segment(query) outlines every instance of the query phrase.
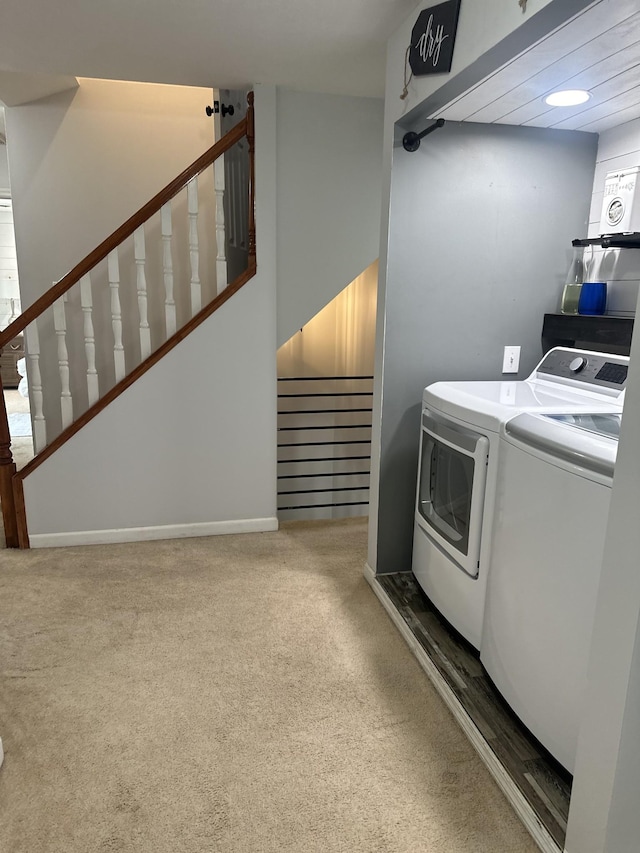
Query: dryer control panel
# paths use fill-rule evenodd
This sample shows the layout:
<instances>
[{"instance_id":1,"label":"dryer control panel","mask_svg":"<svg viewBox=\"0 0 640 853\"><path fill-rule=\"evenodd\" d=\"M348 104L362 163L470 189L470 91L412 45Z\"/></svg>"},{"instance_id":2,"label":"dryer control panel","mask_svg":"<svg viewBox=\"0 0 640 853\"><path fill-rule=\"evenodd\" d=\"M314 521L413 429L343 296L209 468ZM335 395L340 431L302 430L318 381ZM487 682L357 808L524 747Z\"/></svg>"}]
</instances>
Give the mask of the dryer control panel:
<instances>
[{"instance_id":1,"label":"dryer control panel","mask_svg":"<svg viewBox=\"0 0 640 853\"><path fill-rule=\"evenodd\" d=\"M589 387L595 391L608 389L614 395L624 391L627 377L629 357L620 355L558 347L548 351L529 379L547 379Z\"/></svg>"}]
</instances>

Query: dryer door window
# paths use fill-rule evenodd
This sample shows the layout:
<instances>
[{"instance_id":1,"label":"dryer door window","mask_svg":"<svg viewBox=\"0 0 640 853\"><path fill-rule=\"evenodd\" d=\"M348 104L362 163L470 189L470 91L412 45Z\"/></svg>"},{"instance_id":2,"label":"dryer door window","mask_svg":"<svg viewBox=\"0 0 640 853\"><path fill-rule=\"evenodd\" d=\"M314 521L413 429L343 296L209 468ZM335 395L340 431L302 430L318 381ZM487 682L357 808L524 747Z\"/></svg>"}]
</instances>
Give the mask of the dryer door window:
<instances>
[{"instance_id":1,"label":"dryer door window","mask_svg":"<svg viewBox=\"0 0 640 853\"><path fill-rule=\"evenodd\" d=\"M464 429L453 423L441 421L425 410L422 420L422 435L417 500L417 519L422 527L453 559L462 568L473 577L477 577L489 442L487 437Z\"/></svg>"},{"instance_id":2,"label":"dryer door window","mask_svg":"<svg viewBox=\"0 0 640 853\"><path fill-rule=\"evenodd\" d=\"M427 433L423 431L422 446L422 454L423 464L421 469L418 508L423 518L431 524L452 544L464 555L468 554L472 494L473 490L474 459L440 442Z\"/></svg>"}]
</instances>

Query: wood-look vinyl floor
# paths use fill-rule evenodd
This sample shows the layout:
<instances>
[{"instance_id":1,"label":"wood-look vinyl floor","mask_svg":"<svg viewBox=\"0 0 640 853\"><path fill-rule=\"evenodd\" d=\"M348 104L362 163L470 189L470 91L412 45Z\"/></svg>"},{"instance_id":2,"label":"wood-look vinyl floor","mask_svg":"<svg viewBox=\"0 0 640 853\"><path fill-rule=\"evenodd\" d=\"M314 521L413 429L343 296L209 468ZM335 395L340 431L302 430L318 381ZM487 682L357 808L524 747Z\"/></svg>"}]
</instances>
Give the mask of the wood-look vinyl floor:
<instances>
[{"instance_id":1,"label":"wood-look vinyl floor","mask_svg":"<svg viewBox=\"0 0 640 853\"><path fill-rule=\"evenodd\" d=\"M571 776L560 768L512 712L496 690L483 668L477 654L448 624L422 593L411 572L377 576L378 581L420 644L448 684L473 722L560 848L564 848L571 787Z\"/></svg>"}]
</instances>

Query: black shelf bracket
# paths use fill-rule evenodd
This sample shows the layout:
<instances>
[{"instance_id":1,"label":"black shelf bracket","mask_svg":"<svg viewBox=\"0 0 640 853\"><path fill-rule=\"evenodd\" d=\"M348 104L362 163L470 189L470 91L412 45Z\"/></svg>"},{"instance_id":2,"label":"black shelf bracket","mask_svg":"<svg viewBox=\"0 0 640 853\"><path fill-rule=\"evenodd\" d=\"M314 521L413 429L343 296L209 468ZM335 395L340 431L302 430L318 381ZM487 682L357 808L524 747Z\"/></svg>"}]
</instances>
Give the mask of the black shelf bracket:
<instances>
[{"instance_id":1,"label":"black shelf bracket","mask_svg":"<svg viewBox=\"0 0 640 853\"><path fill-rule=\"evenodd\" d=\"M404 136L402 142L404 149L409 152L415 152L420 146L421 139L435 130L444 126L446 120L439 118L431 125L421 132L419 133L412 131L407 132Z\"/></svg>"},{"instance_id":2,"label":"black shelf bracket","mask_svg":"<svg viewBox=\"0 0 640 853\"><path fill-rule=\"evenodd\" d=\"M603 248L632 248L636 249L640 248L640 232L632 232L634 233L604 235L594 238L587 238L575 239L571 242L573 247L599 246Z\"/></svg>"}]
</instances>

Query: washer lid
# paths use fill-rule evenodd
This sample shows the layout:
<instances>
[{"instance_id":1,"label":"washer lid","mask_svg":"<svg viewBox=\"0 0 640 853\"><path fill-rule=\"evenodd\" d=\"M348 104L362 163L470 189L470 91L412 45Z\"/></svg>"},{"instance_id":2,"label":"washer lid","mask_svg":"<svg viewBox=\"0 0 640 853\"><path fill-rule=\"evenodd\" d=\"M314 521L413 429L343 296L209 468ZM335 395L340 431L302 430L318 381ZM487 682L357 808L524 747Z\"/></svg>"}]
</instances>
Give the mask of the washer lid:
<instances>
[{"instance_id":1,"label":"washer lid","mask_svg":"<svg viewBox=\"0 0 640 853\"><path fill-rule=\"evenodd\" d=\"M504 430L507 441L530 451L565 469L597 481L609 484L613 476L618 444L617 436L619 432L621 415L617 413L559 414L524 413L515 417L507 423Z\"/></svg>"},{"instance_id":2,"label":"washer lid","mask_svg":"<svg viewBox=\"0 0 640 853\"><path fill-rule=\"evenodd\" d=\"M573 413L571 414L548 414L544 416L549 419L572 427L581 429L596 435L610 438L618 440L620 432L622 413Z\"/></svg>"}]
</instances>

